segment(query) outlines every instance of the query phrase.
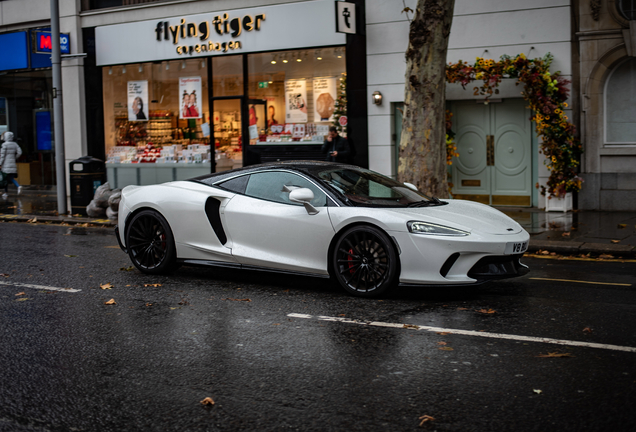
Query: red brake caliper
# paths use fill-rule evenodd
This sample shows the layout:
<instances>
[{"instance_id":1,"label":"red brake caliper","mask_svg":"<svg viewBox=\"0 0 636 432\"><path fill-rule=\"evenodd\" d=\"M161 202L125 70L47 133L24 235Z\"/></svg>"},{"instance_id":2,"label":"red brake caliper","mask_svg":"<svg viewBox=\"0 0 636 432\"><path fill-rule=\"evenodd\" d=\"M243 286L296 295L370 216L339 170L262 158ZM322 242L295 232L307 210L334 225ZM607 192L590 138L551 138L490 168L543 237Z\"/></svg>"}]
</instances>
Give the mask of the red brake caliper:
<instances>
[{"instance_id":1,"label":"red brake caliper","mask_svg":"<svg viewBox=\"0 0 636 432\"><path fill-rule=\"evenodd\" d=\"M349 254L347 258L350 274L354 274L355 270L354 272L353 256L352 256L354 252L353 253L353 249L349 249Z\"/></svg>"}]
</instances>

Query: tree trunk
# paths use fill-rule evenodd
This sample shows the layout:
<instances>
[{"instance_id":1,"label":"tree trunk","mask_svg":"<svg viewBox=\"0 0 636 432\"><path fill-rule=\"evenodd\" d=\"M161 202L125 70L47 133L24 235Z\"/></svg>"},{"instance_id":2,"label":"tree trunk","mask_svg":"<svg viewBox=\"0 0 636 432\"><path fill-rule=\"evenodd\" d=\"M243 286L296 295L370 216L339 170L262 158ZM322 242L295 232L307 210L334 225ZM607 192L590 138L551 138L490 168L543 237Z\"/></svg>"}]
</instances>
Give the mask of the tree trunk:
<instances>
[{"instance_id":1,"label":"tree trunk","mask_svg":"<svg viewBox=\"0 0 636 432\"><path fill-rule=\"evenodd\" d=\"M399 157L398 179L403 182L410 182L417 186L420 191L436 197L448 197L445 133L445 110L446 56L455 0L418 0L417 8L410 26L409 45L406 55L406 67L405 99Z\"/></svg>"}]
</instances>

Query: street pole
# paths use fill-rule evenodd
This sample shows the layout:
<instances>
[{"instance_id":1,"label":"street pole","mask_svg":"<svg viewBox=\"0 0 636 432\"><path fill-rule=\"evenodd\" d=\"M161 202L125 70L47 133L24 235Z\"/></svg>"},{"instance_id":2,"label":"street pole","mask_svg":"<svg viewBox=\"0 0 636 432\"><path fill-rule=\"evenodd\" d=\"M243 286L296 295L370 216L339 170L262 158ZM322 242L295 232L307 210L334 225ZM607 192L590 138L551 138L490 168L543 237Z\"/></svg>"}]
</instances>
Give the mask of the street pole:
<instances>
[{"instance_id":1,"label":"street pole","mask_svg":"<svg viewBox=\"0 0 636 432\"><path fill-rule=\"evenodd\" d=\"M57 186L57 199L58 215L67 215L66 181L63 118L63 108L61 70L60 33L59 26L59 0L51 0L51 38L52 54L51 58L52 68L53 92L54 140L55 139L56 178Z\"/></svg>"}]
</instances>

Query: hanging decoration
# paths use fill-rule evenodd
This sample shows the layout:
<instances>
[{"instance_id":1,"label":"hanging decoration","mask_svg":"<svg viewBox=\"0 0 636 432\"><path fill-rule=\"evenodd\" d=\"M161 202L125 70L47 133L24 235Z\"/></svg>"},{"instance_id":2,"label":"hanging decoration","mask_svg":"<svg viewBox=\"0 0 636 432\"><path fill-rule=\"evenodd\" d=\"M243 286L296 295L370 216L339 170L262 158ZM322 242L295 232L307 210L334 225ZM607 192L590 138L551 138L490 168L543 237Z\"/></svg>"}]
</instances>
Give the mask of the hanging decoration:
<instances>
[{"instance_id":1,"label":"hanging decoration","mask_svg":"<svg viewBox=\"0 0 636 432\"><path fill-rule=\"evenodd\" d=\"M475 63L471 65L465 62L449 63L446 70L447 83L460 83L463 87L476 80L481 80L483 84L473 89L475 95L482 95L486 98L499 93L498 86L504 78L517 78L517 84L524 84L523 95L533 113L532 121L536 123L536 131L541 141L541 151L547 158L545 163L550 172L547 187L541 186L541 193L550 197L563 197L566 192L580 192L582 180L578 175L579 160L582 149L581 143L575 136L575 127L564 113L564 109L568 107L567 100L569 91L567 87L569 81L560 76L559 72L551 74L549 70L553 57L549 52L544 58L529 59L522 53L513 58L506 55L502 56L499 61L477 57Z\"/></svg>"}]
</instances>

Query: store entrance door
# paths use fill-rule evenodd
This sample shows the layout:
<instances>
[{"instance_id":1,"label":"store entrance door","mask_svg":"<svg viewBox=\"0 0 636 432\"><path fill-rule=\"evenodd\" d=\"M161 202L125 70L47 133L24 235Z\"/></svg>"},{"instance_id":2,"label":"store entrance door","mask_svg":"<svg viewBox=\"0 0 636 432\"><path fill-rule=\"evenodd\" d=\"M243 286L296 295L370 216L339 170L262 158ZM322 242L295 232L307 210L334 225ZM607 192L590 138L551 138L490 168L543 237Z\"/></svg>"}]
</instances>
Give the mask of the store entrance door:
<instances>
[{"instance_id":1,"label":"store entrance door","mask_svg":"<svg viewBox=\"0 0 636 432\"><path fill-rule=\"evenodd\" d=\"M453 115L453 128L456 132L455 138L459 155L452 165L453 198L472 200L491 205L532 206L532 138L530 112L526 107L524 99L508 99L501 102L492 102L488 105L472 101L455 101L450 104Z\"/></svg>"},{"instance_id":2,"label":"store entrance door","mask_svg":"<svg viewBox=\"0 0 636 432\"><path fill-rule=\"evenodd\" d=\"M242 131L241 98L221 98L212 100L212 136L216 153L216 172L225 171L243 166L242 137Z\"/></svg>"}]
</instances>

